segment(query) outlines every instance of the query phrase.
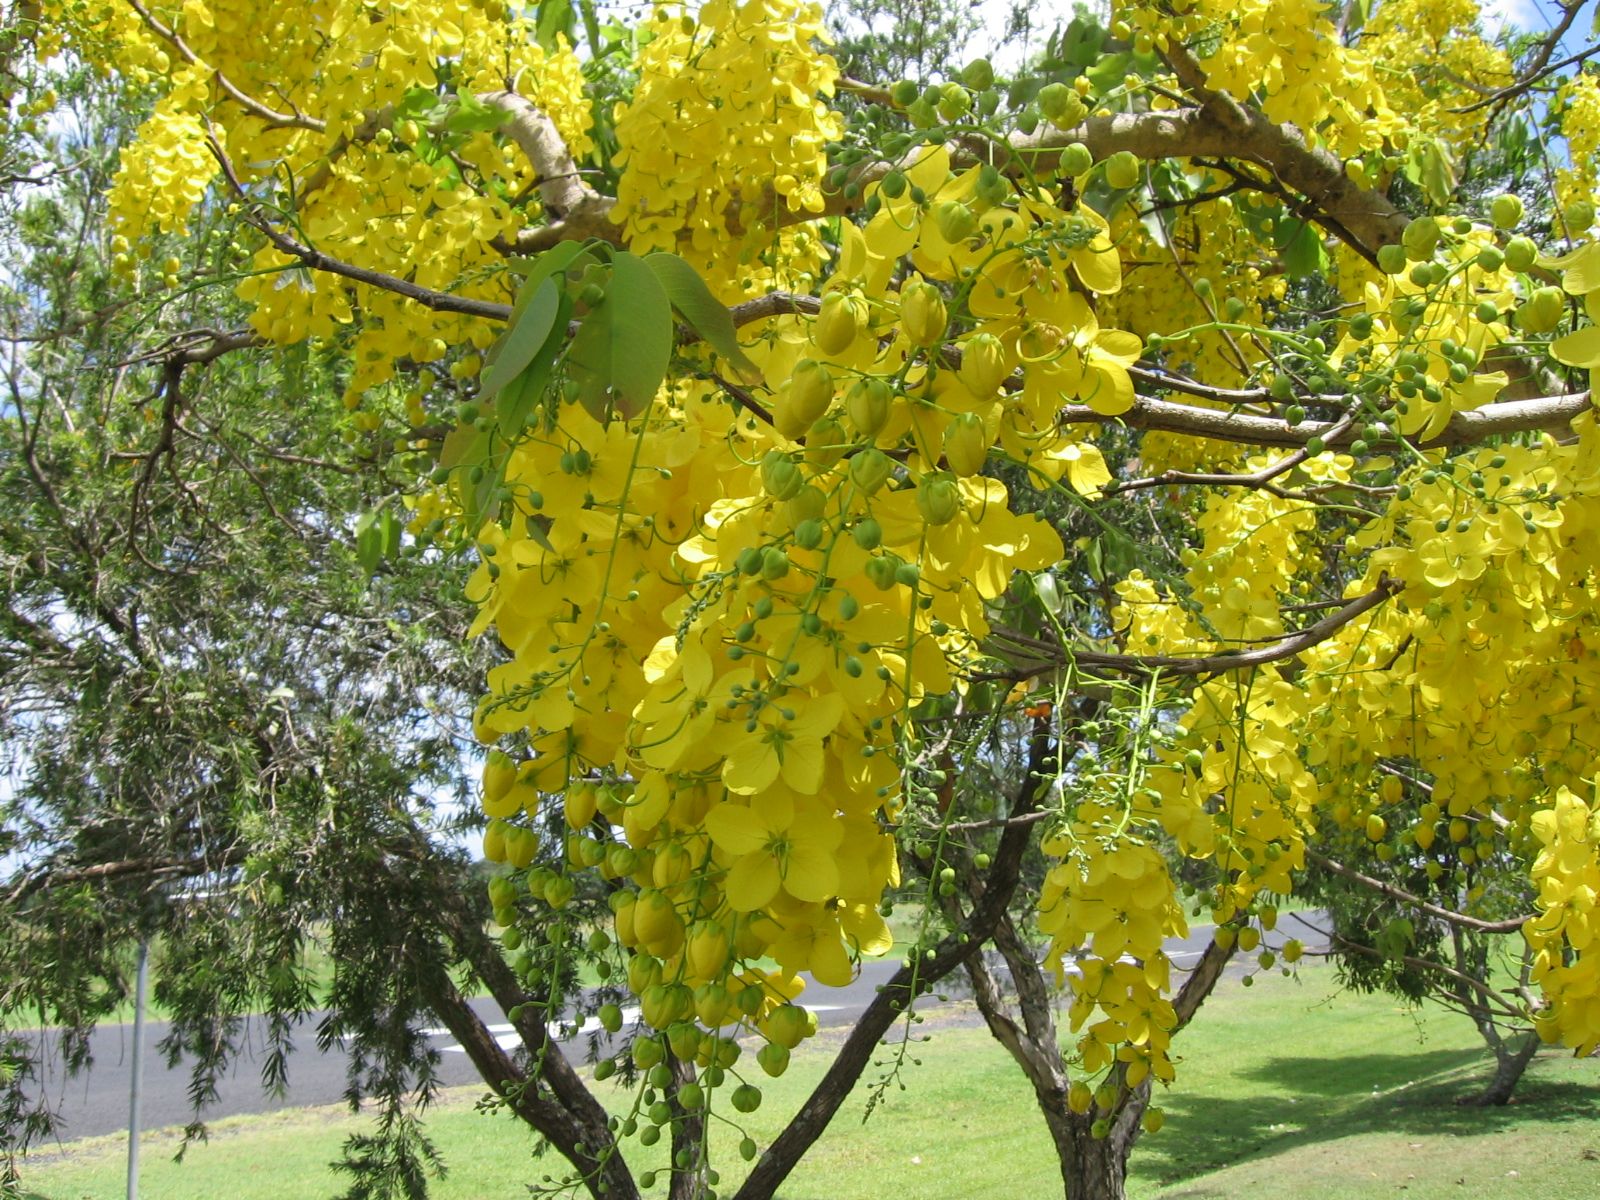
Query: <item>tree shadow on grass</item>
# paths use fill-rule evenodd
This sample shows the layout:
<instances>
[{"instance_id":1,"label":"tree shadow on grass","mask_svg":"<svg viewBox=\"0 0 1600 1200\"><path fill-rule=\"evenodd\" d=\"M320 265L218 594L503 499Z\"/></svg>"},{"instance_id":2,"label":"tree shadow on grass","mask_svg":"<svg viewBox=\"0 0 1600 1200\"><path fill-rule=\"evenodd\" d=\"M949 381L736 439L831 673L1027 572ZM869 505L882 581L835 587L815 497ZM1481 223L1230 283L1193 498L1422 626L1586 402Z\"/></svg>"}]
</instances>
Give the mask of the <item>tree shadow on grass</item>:
<instances>
[{"instance_id":1,"label":"tree shadow on grass","mask_svg":"<svg viewBox=\"0 0 1600 1200\"><path fill-rule=\"evenodd\" d=\"M1276 1056L1245 1073L1263 1084L1261 1096L1221 1098L1175 1092L1157 1100L1169 1116L1161 1135L1142 1140L1131 1161L1134 1174L1165 1186L1252 1159L1368 1133L1475 1138L1533 1120L1547 1125L1596 1120L1594 1084L1541 1077L1535 1061L1507 1107L1478 1107L1463 1103L1478 1094L1489 1081L1492 1063L1477 1050L1433 1050L1408 1054L1344 1056L1331 1061L1307 1056ZM1185 1200L1203 1200L1205 1192L1185 1193Z\"/></svg>"}]
</instances>

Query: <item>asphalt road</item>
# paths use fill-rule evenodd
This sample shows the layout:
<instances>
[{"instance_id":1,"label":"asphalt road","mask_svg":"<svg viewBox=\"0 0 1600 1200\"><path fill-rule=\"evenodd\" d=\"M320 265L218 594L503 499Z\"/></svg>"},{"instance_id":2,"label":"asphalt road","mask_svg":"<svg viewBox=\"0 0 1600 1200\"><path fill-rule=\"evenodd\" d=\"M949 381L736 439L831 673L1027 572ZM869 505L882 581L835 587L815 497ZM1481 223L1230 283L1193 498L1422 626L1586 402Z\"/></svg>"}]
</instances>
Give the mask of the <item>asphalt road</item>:
<instances>
[{"instance_id":1,"label":"asphalt road","mask_svg":"<svg viewBox=\"0 0 1600 1200\"><path fill-rule=\"evenodd\" d=\"M204 1111L204 1120L341 1101L346 1085L347 1056L337 1048L322 1053L316 1049L316 1016L302 1027L296 1052L289 1061L288 1092L277 1099L262 1089L260 1074L265 1046L262 1022L252 1019L247 1026L244 1052L218 1084L219 1099ZM45 1075L43 1086L64 1119L63 1140L126 1131L132 1066L132 1024L102 1026L92 1035L93 1068L72 1080L57 1073ZM194 1116L188 1097L189 1071L184 1063L170 1069L156 1047L168 1029L164 1022L151 1021L145 1031L141 1126L146 1129L185 1124ZM865 1010L881 984L892 976L900 962L891 959L864 963L857 979L845 988L811 987L802 998L824 1027L850 1024ZM442 1055L440 1075L445 1086L477 1084L479 1078L466 1055L444 1029L427 1031ZM1167 951L1178 971L1190 970L1210 940L1211 926L1195 926L1186 938L1169 940ZM472 1004L508 1049L517 1040L498 1005L484 998ZM1280 938L1299 936L1309 946L1318 947L1322 940L1296 915L1285 915L1279 922ZM953 975L941 991L960 1000L964 979ZM1243 974L1249 956L1237 956L1232 970Z\"/></svg>"}]
</instances>

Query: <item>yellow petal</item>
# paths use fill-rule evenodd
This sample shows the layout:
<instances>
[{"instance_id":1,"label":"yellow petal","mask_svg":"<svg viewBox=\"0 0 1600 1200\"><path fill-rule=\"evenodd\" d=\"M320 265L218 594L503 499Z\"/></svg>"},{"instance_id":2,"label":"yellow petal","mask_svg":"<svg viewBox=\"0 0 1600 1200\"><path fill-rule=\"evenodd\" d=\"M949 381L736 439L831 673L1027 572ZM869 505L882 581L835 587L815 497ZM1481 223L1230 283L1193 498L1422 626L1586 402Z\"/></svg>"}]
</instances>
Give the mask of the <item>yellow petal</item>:
<instances>
[{"instance_id":1,"label":"yellow petal","mask_svg":"<svg viewBox=\"0 0 1600 1200\"><path fill-rule=\"evenodd\" d=\"M724 890L727 902L732 909L739 912L750 912L764 907L777 893L780 881L777 863L772 854L762 851L741 857L729 871L724 884Z\"/></svg>"},{"instance_id":2,"label":"yellow petal","mask_svg":"<svg viewBox=\"0 0 1600 1200\"><path fill-rule=\"evenodd\" d=\"M1591 325L1568 334L1555 340L1551 345L1552 356L1565 364L1589 368L1600 367L1600 326Z\"/></svg>"},{"instance_id":3,"label":"yellow petal","mask_svg":"<svg viewBox=\"0 0 1600 1200\"><path fill-rule=\"evenodd\" d=\"M785 857L782 883L785 890L797 899L812 902L824 902L838 893L839 880L837 867L831 855L804 845L792 845ZM732 890L730 882L729 897L732 904Z\"/></svg>"},{"instance_id":4,"label":"yellow petal","mask_svg":"<svg viewBox=\"0 0 1600 1200\"><path fill-rule=\"evenodd\" d=\"M753 794L769 786L778 776L781 764L771 745L764 739L746 734L738 739L725 760L722 774L724 785L731 791L738 794Z\"/></svg>"},{"instance_id":5,"label":"yellow petal","mask_svg":"<svg viewBox=\"0 0 1600 1200\"><path fill-rule=\"evenodd\" d=\"M771 831L755 812L743 805L724 803L710 809L705 818L705 826L714 844L720 849L732 855L749 855L763 848L771 837Z\"/></svg>"},{"instance_id":6,"label":"yellow petal","mask_svg":"<svg viewBox=\"0 0 1600 1200\"><path fill-rule=\"evenodd\" d=\"M1097 237L1088 247L1073 252L1071 260L1075 271L1084 285L1092 291L1103 294L1116 292L1122 287L1122 275L1119 252L1105 235Z\"/></svg>"},{"instance_id":7,"label":"yellow petal","mask_svg":"<svg viewBox=\"0 0 1600 1200\"><path fill-rule=\"evenodd\" d=\"M812 975L818 982L828 986L839 987L847 986L853 978L852 965L843 945L838 939L823 933L818 936L811 949L809 964Z\"/></svg>"}]
</instances>

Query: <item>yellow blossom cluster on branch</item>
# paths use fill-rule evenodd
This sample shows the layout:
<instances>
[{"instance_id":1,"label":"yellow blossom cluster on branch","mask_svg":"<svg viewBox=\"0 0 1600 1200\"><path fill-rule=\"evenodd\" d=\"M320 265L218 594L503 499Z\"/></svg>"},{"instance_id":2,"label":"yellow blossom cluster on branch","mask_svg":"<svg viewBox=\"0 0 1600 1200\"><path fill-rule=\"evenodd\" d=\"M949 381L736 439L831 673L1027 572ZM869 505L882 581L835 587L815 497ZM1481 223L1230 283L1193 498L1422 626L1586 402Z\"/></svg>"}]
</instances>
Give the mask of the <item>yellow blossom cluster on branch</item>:
<instances>
[{"instance_id":1,"label":"yellow blossom cluster on branch","mask_svg":"<svg viewBox=\"0 0 1600 1200\"><path fill-rule=\"evenodd\" d=\"M838 73L836 63L817 46L823 32L821 7L797 0L714 0L692 17L680 7L660 7L645 28L651 36L638 61L639 84L615 115L622 175L617 194L617 214L631 247L683 251L729 299L799 282L822 264L822 245L811 230L779 231L789 215L822 213L826 144L841 136L843 124L828 105Z\"/></svg>"},{"instance_id":2,"label":"yellow blossom cluster on branch","mask_svg":"<svg viewBox=\"0 0 1600 1200\"><path fill-rule=\"evenodd\" d=\"M1315 0L1120 5L1093 52L1002 89L986 60L938 82L842 88L817 5L789 0L660 5L626 36L593 29L584 54L497 0L290 6L96 1L52 7L46 54L66 45L123 70L155 103L110 192L125 270L201 213L245 221L233 263L254 332L275 344L317 339L347 352L350 401L424 362L396 443L452 426L429 490L410 497L413 534L477 554L466 594L504 649L474 719L489 752L481 794L495 910L517 942L519 908L565 909L581 876L610 898L611 930L593 930L641 1002L636 1066L667 1079L666 1051L719 1079L751 1032L772 1075L811 1031L801 975L835 986L892 945L882 906L913 872L903 849L951 832L953 732L970 767L1029 727L1056 758L1030 764L1013 819L989 805L959 832L1040 830L1039 926L1070 999L1074 1111L1173 1075L1172 1036L1187 1018L1163 944L1207 908L1218 927L1211 963L1240 949L1270 966L1277 897L1292 893L1330 832L1453 887L1461 920L1484 921L1488 873L1522 886L1540 1033L1588 1052L1600 1043L1594 764L1600 760L1600 442L1583 379L1600 368L1600 255L1591 200L1600 105L1588 74L1563 82L1549 124L1564 138L1550 237L1529 237L1535 186L1487 200L1455 178L1487 139L1496 107L1546 83L1488 40L1468 0L1331 7ZM994 879L958 891L944 858L925 872L957 928Z\"/></svg>"}]
</instances>

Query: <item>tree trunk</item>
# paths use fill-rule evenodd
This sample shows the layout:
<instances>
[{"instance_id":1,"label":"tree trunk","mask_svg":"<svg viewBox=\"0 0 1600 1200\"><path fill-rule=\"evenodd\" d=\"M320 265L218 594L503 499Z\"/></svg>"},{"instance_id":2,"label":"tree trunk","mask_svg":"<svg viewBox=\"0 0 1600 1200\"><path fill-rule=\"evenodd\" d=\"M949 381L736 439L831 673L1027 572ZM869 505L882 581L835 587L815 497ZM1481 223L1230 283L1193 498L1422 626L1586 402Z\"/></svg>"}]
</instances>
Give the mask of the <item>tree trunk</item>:
<instances>
[{"instance_id":1,"label":"tree trunk","mask_svg":"<svg viewBox=\"0 0 1600 1200\"><path fill-rule=\"evenodd\" d=\"M1495 1046L1496 1060L1496 1070L1488 1086L1479 1094L1466 1102L1474 1106L1502 1106L1507 1104L1540 1043L1537 1033L1530 1031L1523 1035L1522 1041L1513 1048L1502 1041Z\"/></svg>"},{"instance_id":2,"label":"tree trunk","mask_svg":"<svg viewBox=\"0 0 1600 1200\"><path fill-rule=\"evenodd\" d=\"M1128 1159L1140 1128L1138 1120L1115 1120L1105 1138L1092 1137L1092 1117L1063 1110L1046 1116L1060 1160L1066 1200L1124 1200Z\"/></svg>"}]
</instances>

